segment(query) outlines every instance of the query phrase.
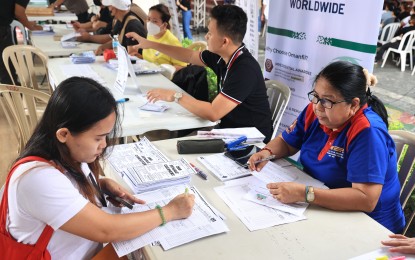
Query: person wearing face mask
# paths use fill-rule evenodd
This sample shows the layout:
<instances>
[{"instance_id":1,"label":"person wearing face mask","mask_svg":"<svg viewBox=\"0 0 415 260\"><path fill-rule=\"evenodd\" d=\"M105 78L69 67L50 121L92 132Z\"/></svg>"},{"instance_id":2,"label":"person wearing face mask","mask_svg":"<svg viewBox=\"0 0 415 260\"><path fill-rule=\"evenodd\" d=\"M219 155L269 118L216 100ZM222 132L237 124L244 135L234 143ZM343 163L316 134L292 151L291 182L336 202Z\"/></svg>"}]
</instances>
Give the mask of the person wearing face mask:
<instances>
[{"instance_id":1,"label":"person wearing face mask","mask_svg":"<svg viewBox=\"0 0 415 260\"><path fill-rule=\"evenodd\" d=\"M162 4L157 4L159 5L152 6L149 10L147 25L147 33L148 31L147 39L152 41L166 44L174 46L181 46L180 41L173 34L169 29L170 25L169 23L171 16L167 7ZM143 59L150 62L157 64L169 64L174 66L177 71L186 66L187 66L187 63L180 61L158 51L153 49L144 49L143 52Z\"/></svg>"},{"instance_id":2,"label":"person wearing face mask","mask_svg":"<svg viewBox=\"0 0 415 260\"><path fill-rule=\"evenodd\" d=\"M144 21L130 8L132 7L131 0L103 0L102 3L104 6L108 6L112 16L114 16L113 27L111 34L111 36L118 35L118 40L122 46L128 50L132 46L137 43L134 39L128 38L124 35L130 32L134 32L143 37L147 36L146 30L144 26ZM105 49L112 49L112 40L110 39L99 47L95 52L96 56L102 54ZM142 52L140 49L138 53Z\"/></svg>"}]
</instances>

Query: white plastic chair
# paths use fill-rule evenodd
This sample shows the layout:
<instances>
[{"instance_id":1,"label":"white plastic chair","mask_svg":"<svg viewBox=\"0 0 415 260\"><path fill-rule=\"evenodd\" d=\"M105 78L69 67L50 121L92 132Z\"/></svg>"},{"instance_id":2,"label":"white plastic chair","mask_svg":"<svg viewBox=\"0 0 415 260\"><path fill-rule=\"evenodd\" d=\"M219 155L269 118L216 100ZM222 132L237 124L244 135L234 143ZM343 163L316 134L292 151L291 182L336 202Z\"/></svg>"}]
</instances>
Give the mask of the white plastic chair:
<instances>
[{"instance_id":1,"label":"white plastic chair","mask_svg":"<svg viewBox=\"0 0 415 260\"><path fill-rule=\"evenodd\" d=\"M388 49L384 57L383 62L381 66L383 68L390 53L390 52L394 52L399 54L400 55L400 59L401 71L405 71L406 62L406 58L409 53L410 61L410 69L413 70L412 49L415 38L415 31L411 31L404 34L401 40L398 48L388 48ZM406 42L407 42L406 46L404 46L405 41Z\"/></svg>"},{"instance_id":2,"label":"white plastic chair","mask_svg":"<svg viewBox=\"0 0 415 260\"><path fill-rule=\"evenodd\" d=\"M40 69L42 74L44 74L47 80L48 90L50 94L52 91L49 84L47 65L48 58L46 54L39 49L33 46L29 45L14 45L8 47L4 50L2 55L3 61L10 76L12 78L13 84L17 85L16 84L13 79L9 65L10 60L16 71L16 73L20 82L21 86L35 89L39 91L39 85L36 76L36 70ZM41 67L37 66L35 68L35 63L34 61L37 57L42 62Z\"/></svg>"},{"instance_id":3,"label":"white plastic chair","mask_svg":"<svg viewBox=\"0 0 415 260\"><path fill-rule=\"evenodd\" d=\"M18 28L21 32L23 36L23 41L24 45L27 45L28 43L28 39L29 39L27 30L26 29L23 24L16 20L13 20L11 24L10 24L13 37L12 36L13 44L17 45L18 44L17 39L17 35L16 28Z\"/></svg>"},{"instance_id":4,"label":"white plastic chair","mask_svg":"<svg viewBox=\"0 0 415 260\"><path fill-rule=\"evenodd\" d=\"M48 102L50 95L43 92L23 87L12 85L0 84L0 106L3 110L6 116L8 122L13 130L18 142L18 153L22 150L31 135L41 116L38 112L39 106L43 106Z\"/></svg>"},{"instance_id":5,"label":"white plastic chair","mask_svg":"<svg viewBox=\"0 0 415 260\"><path fill-rule=\"evenodd\" d=\"M382 45L389 42L393 37L400 26L400 23L389 23L383 27L380 38L379 37L378 43L381 43Z\"/></svg>"},{"instance_id":6,"label":"white plastic chair","mask_svg":"<svg viewBox=\"0 0 415 260\"><path fill-rule=\"evenodd\" d=\"M269 80L265 82L267 89L268 100L270 105L272 116L273 126L274 130L272 135L273 137L277 133L280 122L283 114L285 110L290 99L291 93L290 88L286 85L278 81L274 80Z\"/></svg>"}]
</instances>

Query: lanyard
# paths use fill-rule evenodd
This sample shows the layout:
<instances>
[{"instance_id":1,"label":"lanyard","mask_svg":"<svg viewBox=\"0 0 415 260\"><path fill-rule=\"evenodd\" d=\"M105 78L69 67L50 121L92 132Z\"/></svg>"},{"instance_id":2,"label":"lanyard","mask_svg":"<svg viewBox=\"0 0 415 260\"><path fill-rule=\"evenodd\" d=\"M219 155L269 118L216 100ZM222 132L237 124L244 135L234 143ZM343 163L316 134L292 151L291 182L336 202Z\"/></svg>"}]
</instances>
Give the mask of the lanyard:
<instances>
[{"instance_id":1,"label":"lanyard","mask_svg":"<svg viewBox=\"0 0 415 260\"><path fill-rule=\"evenodd\" d=\"M243 53L242 48L243 50L244 46L242 46L237 49L237 50L233 55L228 63L226 70L225 76L221 78L219 86L220 90L222 90L222 87L227 77L228 72L236 59Z\"/></svg>"}]
</instances>

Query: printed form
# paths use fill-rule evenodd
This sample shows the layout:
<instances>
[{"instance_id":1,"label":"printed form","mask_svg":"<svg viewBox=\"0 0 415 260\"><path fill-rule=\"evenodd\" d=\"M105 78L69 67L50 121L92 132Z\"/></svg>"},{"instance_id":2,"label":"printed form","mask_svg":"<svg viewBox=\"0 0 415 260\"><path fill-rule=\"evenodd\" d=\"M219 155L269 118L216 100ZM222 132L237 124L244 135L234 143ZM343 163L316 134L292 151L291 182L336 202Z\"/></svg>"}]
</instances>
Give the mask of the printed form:
<instances>
[{"instance_id":1,"label":"printed form","mask_svg":"<svg viewBox=\"0 0 415 260\"><path fill-rule=\"evenodd\" d=\"M110 164L117 174L124 180L134 193L140 193L179 184L188 183L192 174L196 174L192 166L184 159L173 161L168 161L167 157L163 154L148 141L149 140L145 138L137 143L114 146L114 149L108 160Z\"/></svg>"},{"instance_id":2,"label":"printed form","mask_svg":"<svg viewBox=\"0 0 415 260\"><path fill-rule=\"evenodd\" d=\"M226 182L224 186L220 186L214 188L217 193L232 210L251 232L252 231L263 229L274 226L298 221L306 219L305 216L298 216L266 206L258 204L248 200L244 199L244 197L250 190L249 184L255 180L255 177L251 176Z\"/></svg>"},{"instance_id":3,"label":"printed form","mask_svg":"<svg viewBox=\"0 0 415 260\"><path fill-rule=\"evenodd\" d=\"M204 237L229 231L229 229L226 225L221 214L201 196L200 192L194 187L190 187L184 185L178 185L164 189L141 194L137 197L146 201L146 205L135 204L132 211L125 208L121 212L125 214L135 212L140 212L154 209L157 205L164 206L173 198L177 195L183 193L187 187L189 190L189 194L195 194L195 203L192 215L187 219L171 221L162 226L156 228L139 237L126 241L113 243L114 248L119 257L120 257L158 240L164 251Z\"/></svg>"},{"instance_id":4,"label":"printed form","mask_svg":"<svg viewBox=\"0 0 415 260\"><path fill-rule=\"evenodd\" d=\"M246 176L251 175L250 169L246 169L242 166L241 166L231 159L225 156L224 153L217 153L219 154L214 154L207 156L202 156L197 158L200 162L220 180L222 181L226 181Z\"/></svg>"},{"instance_id":5,"label":"printed form","mask_svg":"<svg viewBox=\"0 0 415 260\"><path fill-rule=\"evenodd\" d=\"M260 172L253 171L252 174L257 179L250 183L250 190L244 197L244 198L253 202L273 208L299 216L303 215L309 203L300 203L284 204L273 198L266 186L267 183L284 182L295 182L319 188L327 188L323 183L307 175L294 166L290 165L284 164L285 160L278 160L274 162L268 162Z\"/></svg>"},{"instance_id":6,"label":"printed form","mask_svg":"<svg viewBox=\"0 0 415 260\"><path fill-rule=\"evenodd\" d=\"M63 64L65 65L60 65L60 68L63 73L69 78L69 77L78 76L82 75L82 77L86 77L94 80L103 85L107 84L106 83L103 78L98 75L91 67L90 65L86 64Z\"/></svg>"}]
</instances>

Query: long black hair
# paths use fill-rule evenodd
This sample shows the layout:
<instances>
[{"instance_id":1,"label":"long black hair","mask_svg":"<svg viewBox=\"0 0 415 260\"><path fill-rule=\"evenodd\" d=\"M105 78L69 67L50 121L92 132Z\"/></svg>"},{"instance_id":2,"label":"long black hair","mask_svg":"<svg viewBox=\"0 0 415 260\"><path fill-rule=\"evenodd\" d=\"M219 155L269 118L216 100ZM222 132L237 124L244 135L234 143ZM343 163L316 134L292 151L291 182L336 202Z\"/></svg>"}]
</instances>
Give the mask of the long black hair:
<instances>
[{"instance_id":1,"label":"long black hair","mask_svg":"<svg viewBox=\"0 0 415 260\"><path fill-rule=\"evenodd\" d=\"M326 79L334 89L338 90L349 105L354 97L360 98L360 108L367 103L382 119L388 128L388 117L386 108L380 99L371 93L370 88L367 84L367 79L362 67L359 65L344 61L336 61L326 66L315 78L314 85L320 77Z\"/></svg>"},{"instance_id":2,"label":"long black hair","mask_svg":"<svg viewBox=\"0 0 415 260\"><path fill-rule=\"evenodd\" d=\"M68 128L72 135L75 135L87 131L99 121L105 118L115 111L116 118L115 124L110 134L106 136L107 146L102 153L94 162L89 164L92 171L97 178L99 170L99 159L106 154L107 148L112 146L120 129L120 118L116 101L108 89L91 79L79 77L73 77L65 80L60 84L53 93L49 101L42 117L29 140L16 161L27 156L38 156L55 162L63 166L74 179L80 188L80 192L93 203L95 204L95 190L82 172L81 167L79 162L75 162L70 155L68 147L57 139L56 134L57 130L63 128Z\"/></svg>"}]
</instances>

